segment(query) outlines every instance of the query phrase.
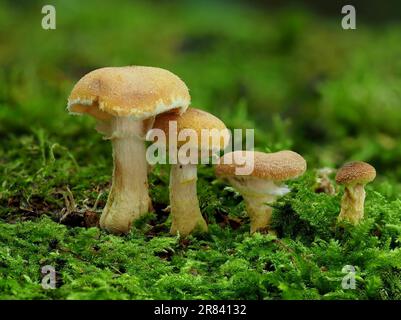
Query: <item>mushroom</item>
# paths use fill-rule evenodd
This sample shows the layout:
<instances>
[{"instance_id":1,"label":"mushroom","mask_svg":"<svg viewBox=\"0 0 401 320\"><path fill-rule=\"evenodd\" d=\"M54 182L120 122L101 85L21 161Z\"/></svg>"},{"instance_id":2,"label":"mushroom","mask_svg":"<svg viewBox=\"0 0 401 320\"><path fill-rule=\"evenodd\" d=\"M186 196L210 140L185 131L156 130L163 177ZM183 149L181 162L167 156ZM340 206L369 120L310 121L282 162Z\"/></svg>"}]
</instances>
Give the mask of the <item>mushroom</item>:
<instances>
[{"instance_id":1,"label":"mushroom","mask_svg":"<svg viewBox=\"0 0 401 320\"><path fill-rule=\"evenodd\" d=\"M341 211L338 218L339 221L347 221L355 225L359 223L363 219L364 213L364 207L365 193L364 186L375 179L376 175L376 171L374 167L367 163L358 161L348 163L338 170L336 177L336 181L337 183L345 186L344 194L341 201Z\"/></svg>"},{"instance_id":2,"label":"mushroom","mask_svg":"<svg viewBox=\"0 0 401 320\"><path fill-rule=\"evenodd\" d=\"M172 221L170 232L172 234L179 234L184 237L192 233L201 232L207 232L208 228L205 220L202 216L197 195L197 165L201 156L203 161L206 155L207 158L226 147L230 137L227 129L223 122L211 114L195 108L189 108L186 112L181 115L173 114L164 114L157 116L153 128L150 132L157 129L162 130L167 137L166 144L169 148L170 161L171 165L169 186L170 206ZM195 156L188 160L186 158L189 154L180 154L185 144L187 150ZM192 133L193 138L183 142L179 135ZM176 136L171 135L176 133L171 131L172 124L177 128ZM173 157L177 154L177 159L176 163L171 163Z\"/></svg>"},{"instance_id":3,"label":"mushroom","mask_svg":"<svg viewBox=\"0 0 401 320\"><path fill-rule=\"evenodd\" d=\"M303 157L292 151L282 151L274 153L266 153L254 151L236 151L226 154L220 158L220 162L216 167L216 174L221 177L227 180L243 197L250 220L250 229L251 233L266 230L275 233L270 228L272 212L272 204L281 196L287 194L290 190L283 182L287 180L299 177L305 172L307 165ZM234 161L241 158L239 157L253 160L253 171L248 175L237 175L236 171L241 165Z\"/></svg>"},{"instance_id":4,"label":"mushroom","mask_svg":"<svg viewBox=\"0 0 401 320\"><path fill-rule=\"evenodd\" d=\"M334 186L330 179L330 176L335 170L331 168L325 167L326 168L317 169L316 176L316 181L315 179L316 184L315 189L314 187L316 193L325 193L331 195L335 195L336 191Z\"/></svg>"},{"instance_id":5,"label":"mushroom","mask_svg":"<svg viewBox=\"0 0 401 320\"><path fill-rule=\"evenodd\" d=\"M108 67L95 70L87 74L76 83L68 99L68 109L71 114L88 114L92 116L98 121L97 130L112 142L113 150L114 167L111 190L107 202L100 219L100 226L112 233L119 234L129 232L133 221L151 209L151 202L148 192L147 165L144 137L155 116L161 113L169 111L184 112L190 103L190 96L185 83L172 73L163 69L151 67L129 66L125 67Z\"/></svg>"}]
</instances>

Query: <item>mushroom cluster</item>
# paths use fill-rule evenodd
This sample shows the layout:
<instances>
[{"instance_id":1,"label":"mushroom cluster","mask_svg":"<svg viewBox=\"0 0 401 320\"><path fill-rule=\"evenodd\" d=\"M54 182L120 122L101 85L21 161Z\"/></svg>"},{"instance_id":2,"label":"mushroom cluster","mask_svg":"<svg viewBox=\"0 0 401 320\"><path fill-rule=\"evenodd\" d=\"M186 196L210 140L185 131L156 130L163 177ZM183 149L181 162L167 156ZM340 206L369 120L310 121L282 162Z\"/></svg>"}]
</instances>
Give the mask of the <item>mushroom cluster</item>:
<instances>
[{"instance_id":1,"label":"mushroom cluster","mask_svg":"<svg viewBox=\"0 0 401 320\"><path fill-rule=\"evenodd\" d=\"M206 220L202 215L197 194L197 165L204 160L212 158L217 161L215 168L216 175L230 184L241 194L250 220L250 233L265 231L274 234L271 225L273 205L278 198L291 192L285 181L297 178L305 173L307 166L305 159L296 152L288 150L271 153L241 150L227 153L219 157L230 141L230 135L224 123L212 114L190 107L190 97L188 88L178 76L166 70L152 67L129 66L127 67L108 67L95 70L87 74L76 83L68 99L68 111L72 114L88 114L97 120L96 130L112 143L114 168L109 196L100 218L100 227L114 234L127 234L131 229L132 223L143 215L153 210L148 190L148 161L145 140L149 140L149 134L158 130L166 137L161 143L176 162L171 162L169 189L171 224L170 233L185 236L198 232L207 232L208 228ZM336 182L345 186L338 220L357 224L363 219L365 194L364 186L375 178L376 172L373 166L363 162L350 162L337 171ZM324 190L333 195L336 191L329 183L328 172L324 171ZM253 169L245 173L239 169L249 165ZM176 135L172 136L170 128L175 125ZM246 159L245 163L237 160Z\"/></svg>"}]
</instances>

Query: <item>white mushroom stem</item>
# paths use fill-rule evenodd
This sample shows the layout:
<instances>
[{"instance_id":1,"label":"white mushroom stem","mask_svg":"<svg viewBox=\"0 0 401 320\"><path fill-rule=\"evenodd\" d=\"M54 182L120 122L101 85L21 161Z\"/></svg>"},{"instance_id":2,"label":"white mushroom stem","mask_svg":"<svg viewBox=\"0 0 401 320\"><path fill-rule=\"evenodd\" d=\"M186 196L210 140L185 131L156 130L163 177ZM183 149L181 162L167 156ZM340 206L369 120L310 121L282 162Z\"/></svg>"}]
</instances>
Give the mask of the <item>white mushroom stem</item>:
<instances>
[{"instance_id":1,"label":"white mushroom stem","mask_svg":"<svg viewBox=\"0 0 401 320\"><path fill-rule=\"evenodd\" d=\"M243 195L244 200L247 210L247 212L250 218L250 232L252 233L266 229L266 230L270 229L271 220L272 214L272 207L267 204L275 202L277 197L268 195L254 196Z\"/></svg>"},{"instance_id":2,"label":"white mushroom stem","mask_svg":"<svg viewBox=\"0 0 401 320\"><path fill-rule=\"evenodd\" d=\"M272 214L272 207L268 204L273 204L277 199L279 197L284 195L290 191L287 186L277 184L273 181L268 181L252 177L247 177L235 176L228 179L230 183L243 197L250 220L250 229L251 233L263 230L268 230L272 231L270 227Z\"/></svg>"},{"instance_id":3,"label":"white mushroom stem","mask_svg":"<svg viewBox=\"0 0 401 320\"><path fill-rule=\"evenodd\" d=\"M169 186L172 223L170 231L171 234L175 234L179 233L183 237L195 232L207 232L207 226L206 222L202 216L197 195L197 166L194 164L174 164L171 166L170 177L170 184Z\"/></svg>"},{"instance_id":4,"label":"white mushroom stem","mask_svg":"<svg viewBox=\"0 0 401 320\"><path fill-rule=\"evenodd\" d=\"M109 131L110 136L105 138L112 140L114 165L112 184L108 199L100 220L100 226L109 231L116 234L127 233L130 231L132 222L151 209L151 204L148 189L146 151L144 142L141 138L143 135L143 126L142 121L134 120L127 117L121 118L112 119L108 128L102 132Z\"/></svg>"},{"instance_id":5,"label":"white mushroom stem","mask_svg":"<svg viewBox=\"0 0 401 320\"><path fill-rule=\"evenodd\" d=\"M363 218L364 214L364 210L365 192L363 184L357 184L353 185L349 185L345 187L344 195L343 195L341 203L341 210L340 214L338 218L341 222L345 220L355 225L359 223Z\"/></svg>"}]
</instances>

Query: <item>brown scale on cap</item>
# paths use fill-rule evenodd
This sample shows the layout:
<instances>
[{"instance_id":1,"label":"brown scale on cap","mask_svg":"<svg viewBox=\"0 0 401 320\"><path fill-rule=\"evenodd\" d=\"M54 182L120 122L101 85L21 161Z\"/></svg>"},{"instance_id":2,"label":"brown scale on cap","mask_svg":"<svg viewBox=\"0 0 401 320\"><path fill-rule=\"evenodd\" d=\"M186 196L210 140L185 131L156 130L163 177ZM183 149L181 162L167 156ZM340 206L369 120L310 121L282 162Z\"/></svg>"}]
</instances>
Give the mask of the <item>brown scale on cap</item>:
<instances>
[{"instance_id":1,"label":"brown scale on cap","mask_svg":"<svg viewBox=\"0 0 401 320\"><path fill-rule=\"evenodd\" d=\"M254 168L251 174L251 176L267 180L282 181L298 177L304 173L307 167L305 159L298 153L288 150L272 153L266 153L254 151L236 151L226 154L221 158L220 163L216 167L216 173L220 176L236 176L236 169L242 165L240 165L226 161L230 159L238 153L240 153L241 157L245 157L250 154L254 161Z\"/></svg>"},{"instance_id":2,"label":"brown scale on cap","mask_svg":"<svg viewBox=\"0 0 401 320\"><path fill-rule=\"evenodd\" d=\"M68 99L68 110L72 113L89 113L102 120L109 118L109 115L118 116L130 116L137 119L145 119L170 110L180 108L184 112L190 102L190 98L187 86L179 77L168 71L160 68L139 66L127 66L125 67L108 67L97 69L87 74L79 80L73 89Z\"/></svg>"},{"instance_id":3,"label":"brown scale on cap","mask_svg":"<svg viewBox=\"0 0 401 320\"><path fill-rule=\"evenodd\" d=\"M336 182L343 185L352 184L366 184L374 180L376 176L376 171L374 167L369 164L364 162L357 161L355 162L351 162L346 164L338 170L336 177Z\"/></svg>"}]
</instances>

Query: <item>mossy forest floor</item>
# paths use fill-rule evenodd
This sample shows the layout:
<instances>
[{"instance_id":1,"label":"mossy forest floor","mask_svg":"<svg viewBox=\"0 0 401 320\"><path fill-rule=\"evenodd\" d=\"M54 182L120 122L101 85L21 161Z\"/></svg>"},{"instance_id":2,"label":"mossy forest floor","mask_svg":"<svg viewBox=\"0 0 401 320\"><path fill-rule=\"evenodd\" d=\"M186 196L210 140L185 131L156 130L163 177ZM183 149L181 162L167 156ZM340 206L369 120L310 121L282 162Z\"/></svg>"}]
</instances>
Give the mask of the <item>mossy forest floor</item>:
<instances>
[{"instance_id":1,"label":"mossy forest floor","mask_svg":"<svg viewBox=\"0 0 401 320\"><path fill-rule=\"evenodd\" d=\"M34 1L22 6L13 1L2 1L0 5L0 31L0 60L0 271L0 299L401 299L401 190L400 106L401 102L400 23L384 23L373 26L360 23L356 32L346 32L339 27L340 18L320 18L304 8L288 8L272 12L234 5L190 1L178 4L121 1L111 2L54 1L57 9L57 30L45 31L40 28L41 3ZM182 239L168 235L168 166L155 166L150 176L150 189L155 211L137 222L131 234L121 237L110 235L94 227L107 198L112 170L111 146L96 133L92 119L69 116L65 110L67 96L73 85L83 74L97 67L130 64L161 66L171 70L182 77L191 90L193 105L211 112L220 118L231 128L255 128L255 146L260 151L295 150L308 160L308 173L289 184L292 190L274 206L274 222L278 237L261 234L249 235L249 224L240 195L215 177L211 166L199 166L198 191L202 212L209 224L210 231L207 235ZM317 169L325 167L337 168L349 160L363 160L373 164L379 173L377 179L367 187L366 218L358 227L336 225L342 189L336 186L336 195L325 194L317 182ZM41 268L47 265L53 266L57 273L57 289L43 290ZM356 267L356 288L342 289L343 269L347 264Z\"/></svg>"}]
</instances>

